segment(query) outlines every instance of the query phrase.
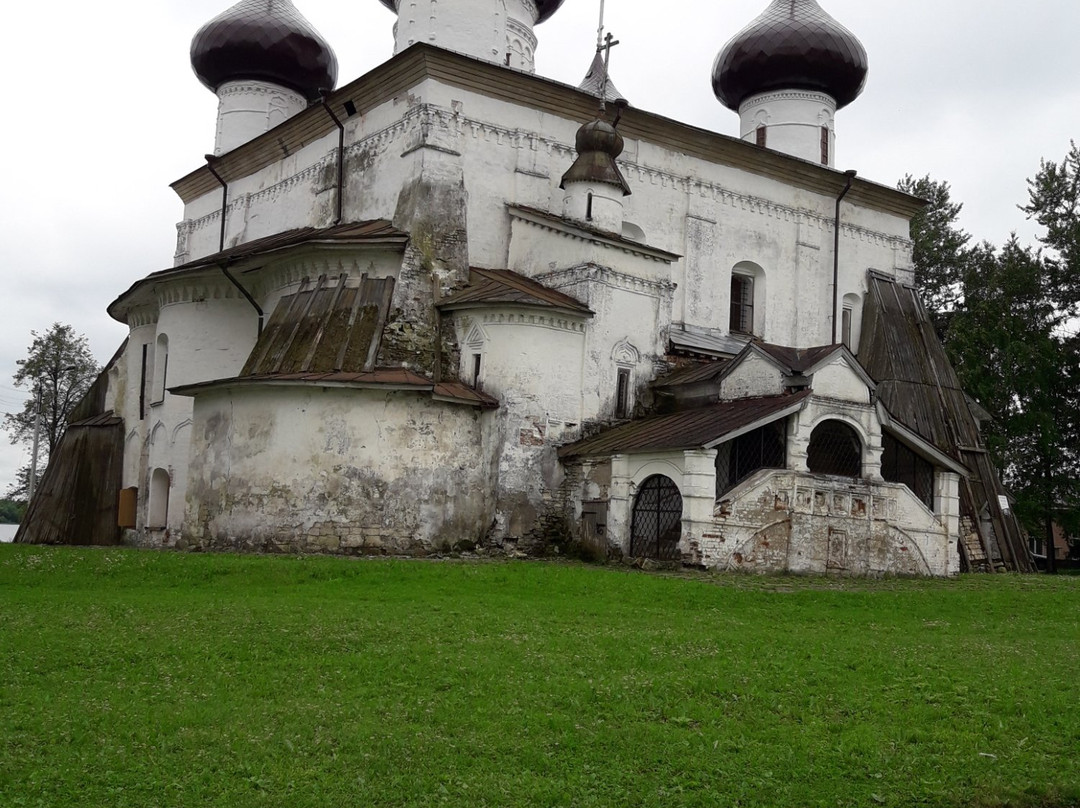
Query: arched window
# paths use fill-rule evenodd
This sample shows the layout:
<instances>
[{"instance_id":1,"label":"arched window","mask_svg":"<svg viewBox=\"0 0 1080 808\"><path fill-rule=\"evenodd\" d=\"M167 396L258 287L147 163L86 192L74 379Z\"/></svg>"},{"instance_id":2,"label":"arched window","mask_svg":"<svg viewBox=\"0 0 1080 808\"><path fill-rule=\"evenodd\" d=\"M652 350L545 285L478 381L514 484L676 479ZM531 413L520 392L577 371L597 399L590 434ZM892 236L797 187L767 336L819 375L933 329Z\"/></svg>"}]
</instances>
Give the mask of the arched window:
<instances>
[{"instance_id":1,"label":"arched window","mask_svg":"<svg viewBox=\"0 0 1080 808\"><path fill-rule=\"evenodd\" d=\"M849 293L844 295L841 316L841 329L840 334L841 342L853 353L857 352L861 328L861 312L862 308L861 297L857 294Z\"/></svg>"},{"instance_id":2,"label":"arched window","mask_svg":"<svg viewBox=\"0 0 1080 808\"><path fill-rule=\"evenodd\" d=\"M861 476L862 459L862 444L857 432L850 426L838 420L826 420L818 425L812 432L808 450L807 462L809 471L813 473L852 477L856 478Z\"/></svg>"},{"instance_id":3,"label":"arched window","mask_svg":"<svg viewBox=\"0 0 1080 808\"><path fill-rule=\"evenodd\" d=\"M750 335L764 336L765 320L765 272L759 265L749 261L742 261L732 268L730 292L729 332Z\"/></svg>"},{"instance_id":4,"label":"arched window","mask_svg":"<svg viewBox=\"0 0 1080 808\"><path fill-rule=\"evenodd\" d=\"M166 527L167 523L170 478L167 470L160 468L155 468L151 475L150 496L148 514L148 527L152 529L158 529Z\"/></svg>"},{"instance_id":5,"label":"arched window","mask_svg":"<svg viewBox=\"0 0 1080 808\"><path fill-rule=\"evenodd\" d=\"M161 333L157 338L154 359L154 376L151 401L157 403L164 400L167 381L167 374L169 343L167 335Z\"/></svg>"},{"instance_id":6,"label":"arched window","mask_svg":"<svg viewBox=\"0 0 1080 808\"><path fill-rule=\"evenodd\" d=\"M636 558L651 558L663 560L677 560L681 558L678 545L681 537L683 503L678 487L671 479L663 475L653 475L643 482L634 501L631 536L630 555Z\"/></svg>"}]
</instances>

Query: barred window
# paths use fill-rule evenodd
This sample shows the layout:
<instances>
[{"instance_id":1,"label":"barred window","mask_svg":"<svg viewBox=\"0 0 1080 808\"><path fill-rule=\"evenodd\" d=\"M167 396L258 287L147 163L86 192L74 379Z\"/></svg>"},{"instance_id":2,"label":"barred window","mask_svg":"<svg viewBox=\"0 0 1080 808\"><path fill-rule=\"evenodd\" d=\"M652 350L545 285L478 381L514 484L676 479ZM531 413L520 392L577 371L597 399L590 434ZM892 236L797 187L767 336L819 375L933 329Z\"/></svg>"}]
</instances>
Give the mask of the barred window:
<instances>
[{"instance_id":1,"label":"barred window","mask_svg":"<svg viewBox=\"0 0 1080 808\"><path fill-rule=\"evenodd\" d=\"M732 274L731 285L731 301L729 331L747 334L753 333L754 321L754 279L748 275Z\"/></svg>"},{"instance_id":2,"label":"barred window","mask_svg":"<svg viewBox=\"0 0 1080 808\"><path fill-rule=\"evenodd\" d=\"M718 498L754 472L763 468L784 468L786 464L786 419L781 419L740 436L717 447L716 468L716 493Z\"/></svg>"},{"instance_id":3,"label":"barred window","mask_svg":"<svg viewBox=\"0 0 1080 808\"><path fill-rule=\"evenodd\" d=\"M930 509L934 509L934 468L932 464L890 435L886 434L883 439L882 476L886 481L904 484Z\"/></svg>"},{"instance_id":4,"label":"barred window","mask_svg":"<svg viewBox=\"0 0 1080 808\"><path fill-rule=\"evenodd\" d=\"M812 433L808 449L807 463L810 472L815 473L860 478L862 462L862 443L856 431L850 426L838 420L827 420L818 425Z\"/></svg>"}]
</instances>

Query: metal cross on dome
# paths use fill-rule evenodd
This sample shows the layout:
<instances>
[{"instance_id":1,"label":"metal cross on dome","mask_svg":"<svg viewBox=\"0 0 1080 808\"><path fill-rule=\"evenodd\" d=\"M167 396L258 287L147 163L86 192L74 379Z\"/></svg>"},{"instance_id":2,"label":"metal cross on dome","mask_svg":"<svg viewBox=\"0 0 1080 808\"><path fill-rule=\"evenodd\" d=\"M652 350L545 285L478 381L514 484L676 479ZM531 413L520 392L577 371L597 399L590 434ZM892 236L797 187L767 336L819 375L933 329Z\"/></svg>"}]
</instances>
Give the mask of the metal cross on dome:
<instances>
[{"instance_id":1,"label":"metal cross on dome","mask_svg":"<svg viewBox=\"0 0 1080 808\"><path fill-rule=\"evenodd\" d=\"M606 109L606 99L609 76L610 54L612 48L620 43L609 31L605 36L604 29L604 12L605 0L600 0L600 8L599 25L597 35L597 54L604 52L604 74L601 81L600 94L600 113L604 113Z\"/></svg>"}]
</instances>

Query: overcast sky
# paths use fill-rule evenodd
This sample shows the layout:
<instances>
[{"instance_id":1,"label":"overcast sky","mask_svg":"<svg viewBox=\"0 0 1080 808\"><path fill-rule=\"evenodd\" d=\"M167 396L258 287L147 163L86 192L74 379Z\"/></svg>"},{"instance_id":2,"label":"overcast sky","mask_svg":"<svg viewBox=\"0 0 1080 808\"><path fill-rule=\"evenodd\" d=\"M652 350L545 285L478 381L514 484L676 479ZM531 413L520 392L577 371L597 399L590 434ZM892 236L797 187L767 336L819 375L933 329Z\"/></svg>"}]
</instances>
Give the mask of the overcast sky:
<instances>
[{"instance_id":1,"label":"overcast sky","mask_svg":"<svg viewBox=\"0 0 1080 808\"><path fill-rule=\"evenodd\" d=\"M230 0L107 0L97 3L62 0L58 3L18 3L9 8L0 65L9 82L0 145L8 163L0 190L0 258L5 292L0 331L0 413L19 408L27 393L14 389L11 378L35 331L63 321L87 336L99 363L108 360L125 336L125 328L107 317L104 307L141 275L171 266L182 205L167 185L196 167L213 147L216 98L197 81L190 68L188 45L199 26L228 7ZM1080 4L1070 0L907 0L903 3L821 0L823 7L859 37L869 53L870 77L863 95L837 116L837 167L892 186L905 173L947 180L964 208L961 224L977 238L1001 244L1014 229L1026 241L1034 241L1036 230L1015 207L1026 200L1026 179L1037 171L1041 157L1060 162L1073 138L1080 139ZM714 99L710 83L712 61L725 42L765 8L768 0L607 0L607 28L622 42L612 54L612 78L621 92L640 108L725 134L737 135L737 116ZM339 84L347 83L392 56L394 15L375 0L294 0L301 11L332 44L340 62ZM593 55L599 0L565 0L564 7L538 30L537 73L577 85ZM0 496L29 454L10 445L0 434Z\"/></svg>"}]
</instances>

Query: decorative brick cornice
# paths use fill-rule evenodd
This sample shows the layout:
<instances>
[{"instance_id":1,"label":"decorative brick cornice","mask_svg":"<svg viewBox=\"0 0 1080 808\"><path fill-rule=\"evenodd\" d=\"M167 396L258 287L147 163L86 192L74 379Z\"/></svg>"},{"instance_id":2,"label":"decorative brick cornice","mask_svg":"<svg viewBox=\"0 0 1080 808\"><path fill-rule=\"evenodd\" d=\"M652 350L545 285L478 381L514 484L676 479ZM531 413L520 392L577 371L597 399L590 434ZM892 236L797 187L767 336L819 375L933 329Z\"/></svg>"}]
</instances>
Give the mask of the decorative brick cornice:
<instances>
[{"instance_id":1,"label":"decorative brick cornice","mask_svg":"<svg viewBox=\"0 0 1080 808\"><path fill-rule=\"evenodd\" d=\"M537 275L536 280L551 288L558 289L582 283L592 282L627 291L670 300L678 285L668 280L647 279L616 271L610 268L590 262L564 269Z\"/></svg>"}]
</instances>

